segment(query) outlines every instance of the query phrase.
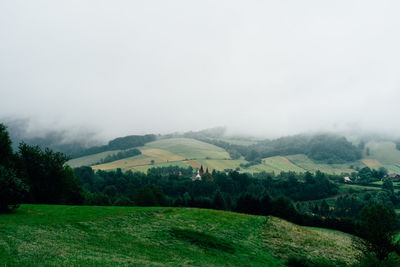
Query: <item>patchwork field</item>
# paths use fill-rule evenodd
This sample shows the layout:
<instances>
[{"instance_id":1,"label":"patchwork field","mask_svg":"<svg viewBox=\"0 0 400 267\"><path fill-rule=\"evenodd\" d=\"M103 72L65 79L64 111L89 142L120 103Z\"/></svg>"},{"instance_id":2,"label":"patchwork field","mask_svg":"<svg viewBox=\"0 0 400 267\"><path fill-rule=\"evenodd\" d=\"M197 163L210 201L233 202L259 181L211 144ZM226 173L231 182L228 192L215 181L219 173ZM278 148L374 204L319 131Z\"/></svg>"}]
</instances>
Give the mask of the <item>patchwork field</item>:
<instances>
[{"instance_id":1,"label":"patchwork field","mask_svg":"<svg viewBox=\"0 0 400 267\"><path fill-rule=\"evenodd\" d=\"M369 158L365 158L361 160L365 165L371 168L379 168L384 166L378 161L379 160Z\"/></svg>"},{"instance_id":2,"label":"patchwork field","mask_svg":"<svg viewBox=\"0 0 400 267\"><path fill-rule=\"evenodd\" d=\"M400 173L400 152L395 148L395 144L391 142L382 142L368 143L367 146L370 150L370 156L359 161L351 162L343 164L326 164L315 162L303 154L284 156L278 156L261 159L263 163L244 168L239 165L249 163L243 159L232 160L227 152L222 148L190 138L173 138L153 141L138 149L142 151L142 155L119 160L104 164L94 165L107 155L116 153L120 151L110 151L92 155L72 160L67 163L74 167L86 165L92 166L95 169L110 170L118 168L125 170L140 171L145 172L152 167L171 166L175 165L183 167L190 166L194 168L199 168L201 164L206 168L222 171L228 169L236 170L239 167L241 172L248 172L252 173L265 171L279 173L283 171L302 172L319 170L323 172L335 174L350 173L366 166L373 168L386 167L390 173Z\"/></svg>"},{"instance_id":3,"label":"patchwork field","mask_svg":"<svg viewBox=\"0 0 400 267\"><path fill-rule=\"evenodd\" d=\"M113 266L117 265L174 266L284 266L284 259L290 255L305 256L312 259L325 257L332 261L354 262L358 252L352 249L351 236L337 231L328 231L298 226L277 218L247 215L221 211L185 208L133 207L100 207L41 205L22 205L15 214L0 215L0 266Z\"/></svg>"}]
</instances>

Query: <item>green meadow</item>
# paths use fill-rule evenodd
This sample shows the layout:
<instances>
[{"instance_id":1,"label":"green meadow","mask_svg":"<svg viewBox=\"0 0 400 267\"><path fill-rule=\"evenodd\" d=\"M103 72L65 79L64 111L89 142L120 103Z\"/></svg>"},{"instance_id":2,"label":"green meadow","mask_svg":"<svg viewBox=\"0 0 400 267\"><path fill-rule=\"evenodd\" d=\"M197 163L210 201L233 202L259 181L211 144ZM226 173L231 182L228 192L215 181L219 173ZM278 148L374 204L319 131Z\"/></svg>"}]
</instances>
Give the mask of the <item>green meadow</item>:
<instances>
[{"instance_id":1,"label":"green meadow","mask_svg":"<svg viewBox=\"0 0 400 267\"><path fill-rule=\"evenodd\" d=\"M352 249L352 236L339 232L301 227L274 217L255 216L222 211L187 208L135 207L65 206L57 205L21 205L16 213L0 215L0 266L7 266L138 266L284 266L285 259L290 255L305 256L311 259L324 257L333 262L354 262L358 252Z\"/></svg>"}]
</instances>

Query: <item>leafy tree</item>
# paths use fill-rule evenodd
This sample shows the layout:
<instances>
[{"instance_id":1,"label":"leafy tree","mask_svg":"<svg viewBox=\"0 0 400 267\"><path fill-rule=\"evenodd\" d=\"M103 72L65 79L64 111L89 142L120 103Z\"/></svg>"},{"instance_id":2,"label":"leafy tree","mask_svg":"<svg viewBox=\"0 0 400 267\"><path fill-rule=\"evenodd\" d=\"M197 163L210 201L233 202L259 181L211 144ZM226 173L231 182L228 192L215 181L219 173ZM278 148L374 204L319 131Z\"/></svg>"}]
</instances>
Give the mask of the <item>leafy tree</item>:
<instances>
[{"instance_id":1,"label":"leafy tree","mask_svg":"<svg viewBox=\"0 0 400 267\"><path fill-rule=\"evenodd\" d=\"M6 126L2 124L0 124L0 165L4 166L4 167L8 168L12 166L13 154L11 143L12 145L12 143L7 130Z\"/></svg>"},{"instance_id":2,"label":"leafy tree","mask_svg":"<svg viewBox=\"0 0 400 267\"><path fill-rule=\"evenodd\" d=\"M362 210L361 216L360 229L361 233L365 240L366 253L373 253L381 260L386 259L390 252L394 250L395 248L393 244L394 238L398 224L394 210L380 203L376 204L373 204L366 207Z\"/></svg>"},{"instance_id":3,"label":"leafy tree","mask_svg":"<svg viewBox=\"0 0 400 267\"><path fill-rule=\"evenodd\" d=\"M114 185L109 185L104 188L103 193L104 193L109 196L112 202L115 200L118 194L118 190L116 186Z\"/></svg>"},{"instance_id":4,"label":"leafy tree","mask_svg":"<svg viewBox=\"0 0 400 267\"><path fill-rule=\"evenodd\" d=\"M47 149L44 151L38 146L30 146L22 142L19 147L19 151L17 155L17 167L18 175L30 186L30 190L28 200L33 203L62 204L81 204L83 201L83 192L80 184L74 175L73 170L65 164L68 159L68 157L64 154Z\"/></svg>"},{"instance_id":5,"label":"leafy tree","mask_svg":"<svg viewBox=\"0 0 400 267\"><path fill-rule=\"evenodd\" d=\"M388 177L386 177L382 179L382 189L388 192L389 192L390 195L393 195L394 193L394 189L392 180Z\"/></svg>"},{"instance_id":6,"label":"leafy tree","mask_svg":"<svg viewBox=\"0 0 400 267\"><path fill-rule=\"evenodd\" d=\"M18 204L21 203L25 195L28 191L28 186L24 183L20 179L16 177L16 175L14 171L10 169L6 169L4 166L0 165L0 212L7 212L18 207Z\"/></svg>"},{"instance_id":7,"label":"leafy tree","mask_svg":"<svg viewBox=\"0 0 400 267\"><path fill-rule=\"evenodd\" d=\"M261 209L260 208L260 202L250 194L245 194L241 196L240 196L236 204L235 211L244 213L253 214L259 214Z\"/></svg>"},{"instance_id":8,"label":"leafy tree","mask_svg":"<svg viewBox=\"0 0 400 267\"><path fill-rule=\"evenodd\" d=\"M373 177L373 173L372 171L369 167L365 167L361 169L360 169L358 173L359 177L358 183L365 184L370 183Z\"/></svg>"},{"instance_id":9,"label":"leafy tree","mask_svg":"<svg viewBox=\"0 0 400 267\"><path fill-rule=\"evenodd\" d=\"M85 201L84 204L87 205L103 206L107 206L111 205L111 201L109 197L105 194L101 192L96 192L94 193L87 193L85 197Z\"/></svg>"},{"instance_id":10,"label":"leafy tree","mask_svg":"<svg viewBox=\"0 0 400 267\"><path fill-rule=\"evenodd\" d=\"M324 216L328 216L330 213L330 208L328 204L325 199L321 202L320 207L320 214Z\"/></svg>"},{"instance_id":11,"label":"leafy tree","mask_svg":"<svg viewBox=\"0 0 400 267\"><path fill-rule=\"evenodd\" d=\"M135 203L140 206L165 206L167 205L167 201L164 194L161 189L157 186L153 185L146 185L146 186L137 191L135 202Z\"/></svg>"},{"instance_id":12,"label":"leafy tree","mask_svg":"<svg viewBox=\"0 0 400 267\"><path fill-rule=\"evenodd\" d=\"M220 191L218 190L217 190L214 195L213 199L213 203L212 204L215 209L219 209L221 210L225 209L225 202Z\"/></svg>"},{"instance_id":13,"label":"leafy tree","mask_svg":"<svg viewBox=\"0 0 400 267\"><path fill-rule=\"evenodd\" d=\"M113 204L113 205L118 206L133 206L134 204L134 202L129 199L125 197L123 197L116 199L116 200Z\"/></svg>"},{"instance_id":14,"label":"leafy tree","mask_svg":"<svg viewBox=\"0 0 400 267\"><path fill-rule=\"evenodd\" d=\"M14 155L12 149L12 143L6 128L3 124L0 124L0 212L7 212L18 207L18 204L22 202L25 195L28 191L28 186L21 180L17 176L13 169L14 165Z\"/></svg>"}]
</instances>

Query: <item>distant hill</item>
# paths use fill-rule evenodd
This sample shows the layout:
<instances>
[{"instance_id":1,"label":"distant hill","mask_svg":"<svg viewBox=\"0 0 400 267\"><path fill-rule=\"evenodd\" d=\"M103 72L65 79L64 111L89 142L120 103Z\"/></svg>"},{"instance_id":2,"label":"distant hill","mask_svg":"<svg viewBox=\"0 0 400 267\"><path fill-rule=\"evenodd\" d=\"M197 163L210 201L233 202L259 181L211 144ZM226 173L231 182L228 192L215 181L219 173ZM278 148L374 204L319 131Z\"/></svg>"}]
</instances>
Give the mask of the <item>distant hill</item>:
<instances>
[{"instance_id":1,"label":"distant hill","mask_svg":"<svg viewBox=\"0 0 400 267\"><path fill-rule=\"evenodd\" d=\"M135 135L116 138L103 145L94 145L96 141L90 140L90 136L83 137L80 141L68 141L66 132L60 131L47 132L40 137L32 137L27 133L27 121L15 121L10 124L9 129L15 148L21 140L32 145L38 145L43 148L48 147L53 150L65 153L73 159L67 163L73 167L91 166L95 169L120 169L146 172L149 168L175 165L177 166L198 168L202 165L206 168L218 170L237 170L241 172L286 172L290 171L301 172L320 170L329 173L350 173L356 171L365 166L376 168L384 167L391 173L400 173L400 151L396 148L398 144L387 139L371 138L351 143L343 136L328 134L288 136L272 140L262 140L251 137L226 136L226 128L218 127L196 132L158 136L152 134L139 136Z\"/></svg>"},{"instance_id":2,"label":"distant hill","mask_svg":"<svg viewBox=\"0 0 400 267\"><path fill-rule=\"evenodd\" d=\"M327 173L350 173L367 166L374 168L385 167L392 173L400 173L400 152L395 148L395 144L390 142L371 142L367 143L362 151L360 159L343 163L330 163L314 160L305 154L293 154L264 157L257 162L251 162L241 155L235 159L225 148L191 138L166 138L147 143L143 146L136 148L141 151L141 155L121 159L103 164L96 164L106 157L117 153L124 150L112 150L94 154L74 159L68 162L72 167L76 167L84 165L91 166L95 169L101 169L106 170L120 168L124 170L140 171L145 172L152 167L174 166L199 168L201 164L206 168L220 170L238 170L242 172L249 172L253 173L262 171L279 173L283 171L303 172L320 170ZM365 155L368 148L369 156ZM225 139L225 143L229 142L229 139ZM236 145L237 140L233 140L234 144ZM256 147L253 143L250 147Z\"/></svg>"},{"instance_id":3,"label":"distant hill","mask_svg":"<svg viewBox=\"0 0 400 267\"><path fill-rule=\"evenodd\" d=\"M312 259L325 258L333 263L337 262L354 263L359 252L352 247L352 236L336 231L302 227L274 217L255 216L222 211L188 208L67 206L53 205L22 205L15 214L0 215L0 265L5 266L123 266L138 265L153 266L157 265L178 266L284 266L285 259L292 255Z\"/></svg>"}]
</instances>

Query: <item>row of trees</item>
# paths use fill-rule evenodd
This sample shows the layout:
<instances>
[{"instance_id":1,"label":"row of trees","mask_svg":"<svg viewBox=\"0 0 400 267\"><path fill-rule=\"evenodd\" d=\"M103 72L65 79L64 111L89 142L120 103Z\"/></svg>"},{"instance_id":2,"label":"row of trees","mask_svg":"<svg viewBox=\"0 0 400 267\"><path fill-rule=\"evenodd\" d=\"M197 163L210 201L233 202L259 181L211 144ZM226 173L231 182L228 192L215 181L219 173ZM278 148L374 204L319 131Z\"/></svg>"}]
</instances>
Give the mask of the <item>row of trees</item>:
<instances>
[{"instance_id":1,"label":"row of trees","mask_svg":"<svg viewBox=\"0 0 400 267\"><path fill-rule=\"evenodd\" d=\"M81 204L84 199L83 190L78 180L74 175L73 170L65 164L68 159L64 154L47 149L43 150L38 146L31 146L24 143L20 144L16 153L14 153L11 145L11 141L5 126L0 123L0 211L5 212L10 211L23 201L27 203L75 204Z\"/></svg>"},{"instance_id":2,"label":"row of trees","mask_svg":"<svg viewBox=\"0 0 400 267\"><path fill-rule=\"evenodd\" d=\"M312 136L306 135L299 135L279 138L274 140L268 140L260 141L253 145L248 146L232 144L228 142L204 137L197 137L199 140L210 143L223 148L227 151L234 160L242 156L248 161L250 162L249 166L253 164L259 164L262 158L281 155L305 154L311 159L331 164L332 163L341 163L355 161L361 158L362 147L352 145L345 137L327 134L321 134Z\"/></svg>"},{"instance_id":3,"label":"row of trees","mask_svg":"<svg viewBox=\"0 0 400 267\"><path fill-rule=\"evenodd\" d=\"M98 162L95 164L101 164L115 161L117 160L126 158L139 155L141 154L141 151L135 148L126 150L116 153L108 155L104 158L102 159Z\"/></svg>"}]
</instances>

